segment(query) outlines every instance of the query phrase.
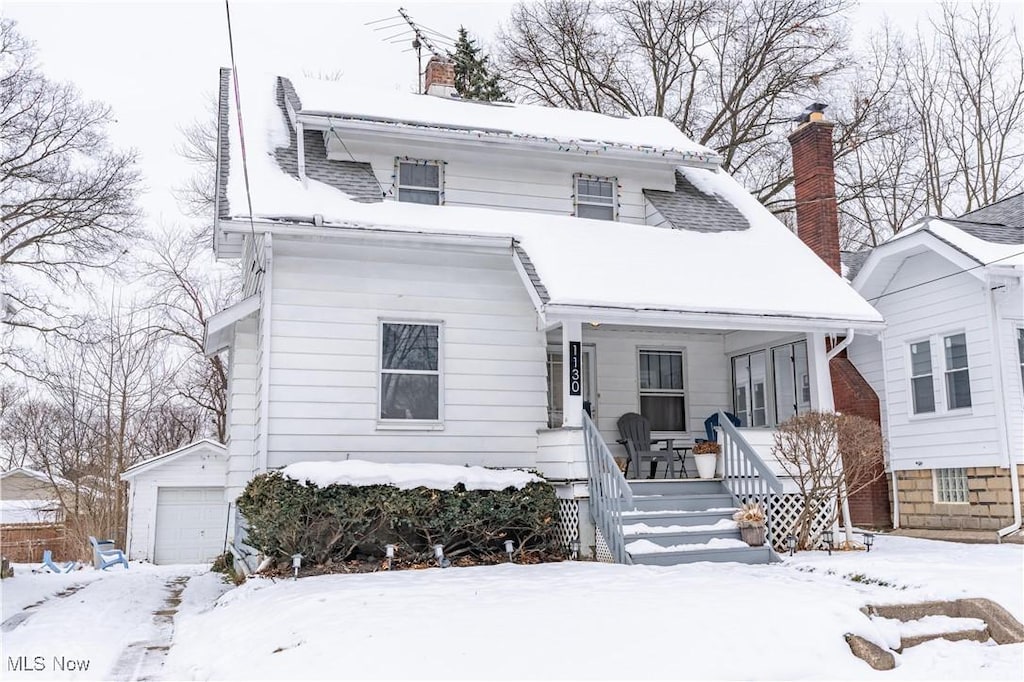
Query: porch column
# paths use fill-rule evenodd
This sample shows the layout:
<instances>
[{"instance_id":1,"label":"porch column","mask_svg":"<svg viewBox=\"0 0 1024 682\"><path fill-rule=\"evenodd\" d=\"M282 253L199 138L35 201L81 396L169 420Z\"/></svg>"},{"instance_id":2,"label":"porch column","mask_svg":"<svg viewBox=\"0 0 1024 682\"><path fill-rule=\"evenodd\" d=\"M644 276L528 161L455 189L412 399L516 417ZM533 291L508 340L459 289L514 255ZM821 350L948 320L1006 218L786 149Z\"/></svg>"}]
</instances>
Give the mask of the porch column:
<instances>
[{"instance_id":1,"label":"porch column","mask_svg":"<svg viewBox=\"0 0 1024 682\"><path fill-rule=\"evenodd\" d=\"M582 324L578 322L562 322L562 358L563 378L562 383L563 397L563 427L582 427L583 396L582 391Z\"/></svg>"},{"instance_id":2,"label":"porch column","mask_svg":"<svg viewBox=\"0 0 1024 682\"><path fill-rule=\"evenodd\" d=\"M812 409L820 411L834 411L835 408L825 339L826 335L822 333L808 333L807 338L810 397Z\"/></svg>"}]
</instances>

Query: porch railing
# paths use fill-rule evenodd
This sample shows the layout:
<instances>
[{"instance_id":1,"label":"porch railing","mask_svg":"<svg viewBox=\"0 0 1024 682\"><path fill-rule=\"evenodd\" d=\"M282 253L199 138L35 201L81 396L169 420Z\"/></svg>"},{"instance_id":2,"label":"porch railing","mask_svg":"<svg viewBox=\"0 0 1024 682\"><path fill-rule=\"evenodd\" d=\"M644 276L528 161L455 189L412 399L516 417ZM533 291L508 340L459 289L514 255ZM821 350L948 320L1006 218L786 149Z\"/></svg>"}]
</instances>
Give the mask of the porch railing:
<instances>
[{"instance_id":1,"label":"porch railing","mask_svg":"<svg viewBox=\"0 0 1024 682\"><path fill-rule=\"evenodd\" d=\"M768 467L755 450L732 423L725 414L719 412L723 465L723 483L739 504L757 500L762 506L766 515L766 533L768 546L774 547L776 542L774 525L773 498L780 499L783 491L782 482Z\"/></svg>"},{"instance_id":2,"label":"porch railing","mask_svg":"<svg viewBox=\"0 0 1024 682\"><path fill-rule=\"evenodd\" d=\"M583 412L583 434L587 464L589 488L589 508L596 527L601 533L615 562L623 564L632 563L625 549L625 542L622 527L622 512L623 504L632 509L633 503L632 491L601 435L589 416Z\"/></svg>"}]
</instances>

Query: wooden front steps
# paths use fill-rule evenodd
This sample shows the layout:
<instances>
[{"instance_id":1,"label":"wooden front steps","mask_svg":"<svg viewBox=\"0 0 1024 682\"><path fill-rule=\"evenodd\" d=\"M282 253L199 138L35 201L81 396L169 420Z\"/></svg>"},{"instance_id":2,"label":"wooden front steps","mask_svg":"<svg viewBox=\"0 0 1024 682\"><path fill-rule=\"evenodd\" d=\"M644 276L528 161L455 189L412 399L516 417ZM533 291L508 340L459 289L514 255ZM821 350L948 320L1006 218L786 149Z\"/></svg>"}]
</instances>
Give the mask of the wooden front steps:
<instances>
[{"instance_id":1,"label":"wooden front steps","mask_svg":"<svg viewBox=\"0 0 1024 682\"><path fill-rule=\"evenodd\" d=\"M634 564L659 565L673 565L705 561L755 564L768 563L773 559L769 546L751 547L743 543L732 515L736 509L731 495L720 480L683 480L632 480L628 482L633 493L634 509L622 512L622 523L627 552Z\"/></svg>"}]
</instances>

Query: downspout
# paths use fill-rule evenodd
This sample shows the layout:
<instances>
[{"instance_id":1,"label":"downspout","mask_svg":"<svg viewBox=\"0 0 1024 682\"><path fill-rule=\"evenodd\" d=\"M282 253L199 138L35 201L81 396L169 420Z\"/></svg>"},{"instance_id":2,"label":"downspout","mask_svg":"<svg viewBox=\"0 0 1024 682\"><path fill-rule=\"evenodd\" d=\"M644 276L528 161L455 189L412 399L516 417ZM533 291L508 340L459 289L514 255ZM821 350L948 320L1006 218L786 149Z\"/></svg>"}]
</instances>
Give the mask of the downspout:
<instances>
[{"instance_id":1,"label":"downspout","mask_svg":"<svg viewBox=\"0 0 1024 682\"><path fill-rule=\"evenodd\" d=\"M1002 410L996 410L996 422L999 445L1003 452L1011 482L1011 496L1013 508L1013 523L997 531L998 540L1020 529L1022 525L1021 504L1021 493L1017 468L1010 445L1008 432L1007 401L1002 399ZM1002 380L1003 366L998 320L998 309L995 292L1002 287L993 287L990 279L985 279L989 297L989 310L990 336L992 345L994 394L1002 397L1004 388Z\"/></svg>"},{"instance_id":2,"label":"downspout","mask_svg":"<svg viewBox=\"0 0 1024 682\"><path fill-rule=\"evenodd\" d=\"M260 386L261 398L259 417L260 429L258 434L259 446L256 474L267 471L268 455L268 447L270 375L272 311L273 271L273 251L272 236L270 232L263 233L264 249L262 289L262 308L260 312L261 370L261 382Z\"/></svg>"},{"instance_id":3,"label":"downspout","mask_svg":"<svg viewBox=\"0 0 1024 682\"><path fill-rule=\"evenodd\" d=\"M304 187L308 186L306 173L304 147L304 128L302 123L298 121L295 124L297 155L297 170L299 178Z\"/></svg>"},{"instance_id":4,"label":"downspout","mask_svg":"<svg viewBox=\"0 0 1024 682\"><path fill-rule=\"evenodd\" d=\"M844 520L844 530L847 546L852 546L853 540L852 521L844 473L840 484L841 508ZM853 340L855 335L855 331L852 327L847 329L845 338L837 345L832 348L826 355L826 367L831 378L830 361L848 347ZM834 398L833 400L833 410L834 408Z\"/></svg>"}]
</instances>

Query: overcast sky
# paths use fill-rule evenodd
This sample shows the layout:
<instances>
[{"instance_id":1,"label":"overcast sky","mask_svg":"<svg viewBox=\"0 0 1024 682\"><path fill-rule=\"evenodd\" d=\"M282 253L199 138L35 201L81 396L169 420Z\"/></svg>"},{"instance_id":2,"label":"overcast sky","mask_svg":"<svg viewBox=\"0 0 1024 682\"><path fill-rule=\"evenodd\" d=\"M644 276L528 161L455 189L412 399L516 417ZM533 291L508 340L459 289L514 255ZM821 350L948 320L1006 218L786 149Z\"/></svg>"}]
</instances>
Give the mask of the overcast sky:
<instances>
[{"instance_id":1,"label":"overcast sky","mask_svg":"<svg viewBox=\"0 0 1024 682\"><path fill-rule=\"evenodd\" d=\"M142 203L151 219L174 223L178 215L171 188L191 172L173 150L179 136L177 127L202 114L204 103L214 96L218 67L230 65L224 2L59 2L4 0L0 14L18 21L20 31L35 41L44 70L51 78L73 81L87 97L111 104L117 121L110 131L116 144L138 148L148 190ZM393 22L366 26L368 22L395 16L398 6L404 6L416 22L453 38L460 23L488 43L515 3L501 2L417 2L402 0L383 2L247 2L232 0L231 6L236 58L239 70L324 73L340 71L345 82L358 86L410 90L416 85L416 61L406 42L396 46L383 40L402 30L374 31ZM930 2L874 2L861 9L853 26L859 31L877 25L884 12L908 29L935 4Z\"/></svg>"}]
</instances>

